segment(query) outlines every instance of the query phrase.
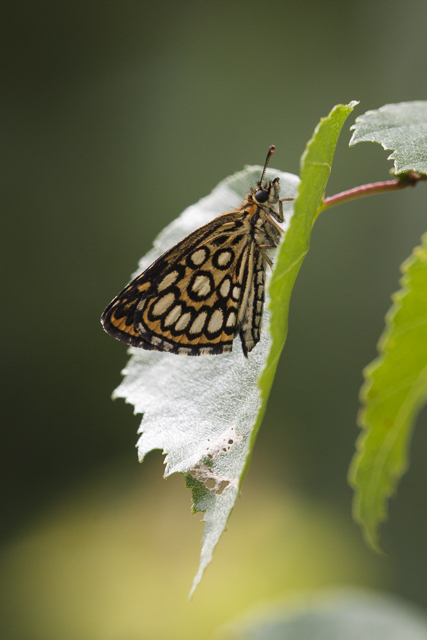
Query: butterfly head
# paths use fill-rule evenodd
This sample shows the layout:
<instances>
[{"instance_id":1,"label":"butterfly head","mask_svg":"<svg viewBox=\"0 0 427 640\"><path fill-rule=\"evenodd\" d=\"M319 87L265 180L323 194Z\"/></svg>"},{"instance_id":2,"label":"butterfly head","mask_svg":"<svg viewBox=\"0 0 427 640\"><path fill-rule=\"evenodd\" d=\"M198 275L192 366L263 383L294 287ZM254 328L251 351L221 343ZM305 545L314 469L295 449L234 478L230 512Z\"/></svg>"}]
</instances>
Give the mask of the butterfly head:
<instances>
[{"instance_id":1,"label":"butterfly head","mask_svg":"<svg viewBox=\"0 0 427 640\"><path fill-rule=\"evenodd\" d=\"M259 182L255 191L254 189L253 197L256 203L260 205L269 205L278 203L280 191L279 179L278 177L273 180L265 182L262 186Z\"/></svg>"}]
</instances>

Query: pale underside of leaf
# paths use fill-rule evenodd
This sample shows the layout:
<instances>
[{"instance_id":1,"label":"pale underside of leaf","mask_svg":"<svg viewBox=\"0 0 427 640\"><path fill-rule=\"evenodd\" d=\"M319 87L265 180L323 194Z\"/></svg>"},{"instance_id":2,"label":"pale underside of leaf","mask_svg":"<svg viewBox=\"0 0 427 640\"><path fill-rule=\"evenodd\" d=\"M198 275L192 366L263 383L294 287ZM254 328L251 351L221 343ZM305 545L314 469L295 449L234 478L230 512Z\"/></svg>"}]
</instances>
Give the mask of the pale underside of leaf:
<instances>
[{"instance_id":1,"label":"pale underside of leaf","mask_svg":"<svg viewBox=\"0 0 427 640\"><path fill-rule=\"evenodd\" d=\"M312 225L321 207L339 133L346 118L356 103L345 106L339 105L319 125L302 158L301 176L304 183L299 190L293 215L292 203L284 203L284 239L277 252L269 289L274 301L269 305L270 295L266 298L260 342L245 360L238 337L235 341L232 353L219 356L200 356L195 358L131 349L132 357L124 372L125 378L114 394L134 405L136 413L143 413L138 449L140 461L151 449L161 449L166 455L166 476L179 471L187 475L187 486L192 487L194 511L204 511L205 528L199 569L193 583L192 594L198 584L230 515L248 466L255 439L265 410L279 356L286 338L290 296L297 273L308 250ZM238 207L250 188L259 180L261 167L250 167L220 183L209 196L189 208L160 234L152 251L141 261L139 273L164 251L190 232L220 214ZM296 176L269 168L266 178L280 177L281 197L296 197L299 181Z\"/></svg>"},{"instance_id":2,"label":"pale underside of leaf","mask_svg":"<svg viewBox=\"0 0 427 640\"><path fill-rule=\"evenodd\" d=\"M427 399L427 234L422 237L422 244L402 266L403 278L401 282L403 288L393 296L394 303L386 317L386 328L379 342L379 357L365 369L365 383L361 392L363 407L360 416L360 423L364 430L358 441L358 452L355 456L350 471L350 480L355 489L354 514L356 519L363 527L366 539L372 548L379 550L378 539L378 525L387 518L387 498L393 494L400 478L407 469L409 444L417 415Z\"/></svg>"},{"instance_id":3,"label":"pale underside of leaf","mask_svg":"<svg viewBox=\"0 0 427 640\"><path fill-rule=\"evenodd\" d=\"M350 128L355 130L350 141L350 147L365 140L381 144L385 150L394 150L388 159L393 160L396 174L412 171L423 174L427 174L427 101L412 101L386 105L377 110L368 111L356 119L356 123Z\"/></svg>"},{"instance_id":4,"label":"pale underside of leaf","mask_svg":"<svg viewBox=\"0 0 427 640\"><path fill-rule=\"evenodd\" d=\"M267 308L264 316L260 341L247 360L242 353L240 338L235 339L232 353L223 355L190 357L131 348L132 357L124 371L124 380L114 394L134 405L136 413L143 413L138 450L140 461L150 450L159 449L166 454L166 476L176 472L187 474L187 485L193 489L194 511L205 511L205 525L199 570L194 580L193 591L199 582L225 526L238 494L240 477L248 455L249 438L260 407L260 393L257 383L270 349L269 314ZM249 167L220 183L211 194L187 209L161 233L154 244L154 249L141 261L138 273L150 264L167 249L189 233L220 214L238 207L249 190L259 179L263 167ZM270 168L266 178L280 177L282 197L295 197L299 178ZM284 203L285 221L283 228L287 231L292 213L292 203Z\"/></svg>"}]
</instances>

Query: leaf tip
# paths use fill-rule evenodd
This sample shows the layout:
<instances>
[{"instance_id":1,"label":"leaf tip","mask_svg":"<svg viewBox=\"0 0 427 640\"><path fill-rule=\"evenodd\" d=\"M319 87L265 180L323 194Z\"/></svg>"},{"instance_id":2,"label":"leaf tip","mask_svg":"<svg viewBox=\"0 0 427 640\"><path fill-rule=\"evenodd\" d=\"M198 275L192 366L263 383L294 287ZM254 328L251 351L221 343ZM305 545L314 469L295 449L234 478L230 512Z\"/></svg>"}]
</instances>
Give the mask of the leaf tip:
<instances>
[{"instance_id":1,"label":"leaf tip","mask_svg":"<svg viewBox=\"0 0 427 640\"><path fill-rule=\"evenodd\" d=\"M378 530L378 526L376 525L372 527L369 526L365 523L358 523L362 525L363 537L368 547L374 552L383 557L387 555L381 546L379 542Z\"/></svg>"},{"instance_id":2,"label":"leaf tip","mask_svg":"<svg viewBox=\"0 0 427 640\"><path fill-rule=\"evenodd\" d=\"M378 555L385 556L386 554L380 545L378 532L379 530L379 525L384 519L370 521L363 513L363 508L361 501L360 487L356 486L354 470L351 466L349 476L349 483L355 490L352 509L352 515L354 522L360 526L362 530L363 537L368 547Z\"/></svg>"}]
</instances>

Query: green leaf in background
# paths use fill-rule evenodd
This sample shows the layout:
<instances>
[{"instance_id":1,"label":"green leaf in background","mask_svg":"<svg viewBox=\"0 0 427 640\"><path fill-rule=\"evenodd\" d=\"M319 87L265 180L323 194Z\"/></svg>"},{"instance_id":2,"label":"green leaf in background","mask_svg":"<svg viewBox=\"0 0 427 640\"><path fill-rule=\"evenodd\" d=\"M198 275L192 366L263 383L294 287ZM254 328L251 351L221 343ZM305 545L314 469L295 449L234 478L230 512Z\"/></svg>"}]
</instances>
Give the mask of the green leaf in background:
<instances>
[{"instance_id":1,"label":"green leaf in background","mask_svg":"<svg viewBox=\"0 0 427 640\"><path fill-rule=\"evenodd\" d=\"M364 407L360 415L360 423L364 430L358 441L358 451L355 455L350 471L350 481L355 489L354 512L355 519L362 525L367 540L371 547L378 550L378 526L387 516L386 500L395 490L398 481L408 466L408 450L413 427L418 413L427 400L427 233L422 237L422 244L402 266L403 278L401 283L404 287L393 296L394 303L386 317L386 329L379 343L379 357L364 370L365 382L361 392L361 399Z\"/></svg>"},{"instance_id":2,"label":"green leaf in background","mask_svg":"<svg viewBox=\"0 0 427 640\"><path fill-rule=\"evenodd\" d=\"M235 341L232 353L219 356L180 357L172 354L131 349L132 357L124 372L125 378L114 394L134 405L136 413L144 413L138 445L140 461L151 449L159 449L166 453L166 476L176 472L184 473L193 496L193 511L205 511L205 525L199 569L193 583L192 594L198 584L226 525L248 466L256 436L264 413L280 354L286 338L290 296L297 273L308 250L312 225L320 210L338 137L344 121L356 103L346 106L338 105L318 126L301 160L301 183L293 214L291 203L285 203L284 239L278 251L269 289L272 300L267 296L260 342L246 360L243 356L239 337ZM140 262L140 270L144 269L164 251L193 230L220 214L233 209L240 204L250 187L259 180L262 167L249 167L243 171L221 182L210 195L188 209L159 235L153 250ZM281 197L296 196L299 178L270 168L266 178L280 177Z\"/></svg>"},{"instance_id":3,"label":"green leaf in background","mask_svg":"<svg viewBox=\"0 0 427 640\"><path fill-rule=\"evenodd\" d=\"M427 618L421 610L399 598L362 589L338 589L307 595L282 604L273 606L247 616L246 620L225 626L215 635L215 640L425 640L427 636Z\"/></svg>"},{"instance_id":4,"label":"green leaf in background","mask_svg":"<svg viewBox=\"0 0 427 640\"><path fill-rule=\"evenodd\" d=\"M423 174L427 174L427 101L414 101L386 105L377 110L371 110L358 117L355 123L351 128L354 132L350 141L350 147L365 140L381 144L385 150L394 150L388 159L394 160L396 174L412 171Z\"/></svg>"}]
</instances>

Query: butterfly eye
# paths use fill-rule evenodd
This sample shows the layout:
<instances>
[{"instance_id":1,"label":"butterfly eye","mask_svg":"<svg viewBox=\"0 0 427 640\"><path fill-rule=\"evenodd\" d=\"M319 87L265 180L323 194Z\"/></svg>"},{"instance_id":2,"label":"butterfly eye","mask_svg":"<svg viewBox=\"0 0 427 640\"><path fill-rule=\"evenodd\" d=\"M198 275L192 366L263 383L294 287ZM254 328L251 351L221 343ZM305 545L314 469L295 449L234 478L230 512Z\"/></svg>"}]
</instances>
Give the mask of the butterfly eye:
<instances>
[{"instance_id":1,"label":"butterfly eye","mask_svg":"<svg viewBox=\"0 0 427 640\"><path fill-rule=\"evenodd\" d=\"M255 194L255 198L259 203L263 203L267 201L269 196L269 193L263 189L258 189Z\"/></svg>"}]
</instances>

